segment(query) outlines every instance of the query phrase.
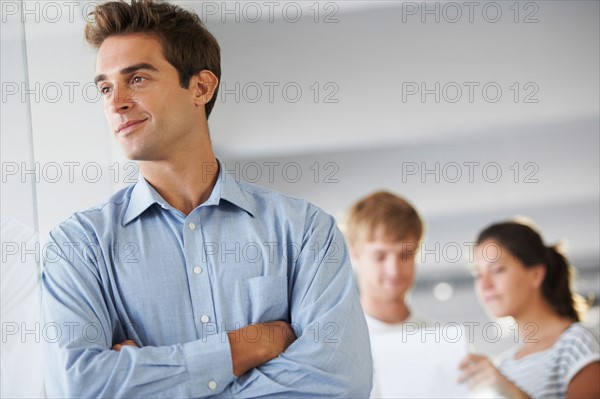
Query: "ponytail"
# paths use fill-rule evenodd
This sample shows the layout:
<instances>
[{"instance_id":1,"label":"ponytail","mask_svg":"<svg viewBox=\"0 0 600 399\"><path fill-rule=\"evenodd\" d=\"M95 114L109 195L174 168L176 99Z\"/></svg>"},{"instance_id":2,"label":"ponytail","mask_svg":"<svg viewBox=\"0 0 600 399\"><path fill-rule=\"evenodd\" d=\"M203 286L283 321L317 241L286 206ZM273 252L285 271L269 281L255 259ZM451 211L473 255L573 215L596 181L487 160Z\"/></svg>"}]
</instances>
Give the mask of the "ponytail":
<instances>
[{"instance_id":1,"label":"ponytail","mask_svg":"<svg viewBox=\"0 0 600 399\"><path fill-rule=\"evenodd\" d=\"M587 309L585 301L581 296L573 292L571 284L575 277L575 270L569 265L567 260L559 250L557 245L546 248L546 271L544 280L542 284L542 292L545 297L558 315L577 322L581 321L583 315Z\"/></svg>"}]
</instances>

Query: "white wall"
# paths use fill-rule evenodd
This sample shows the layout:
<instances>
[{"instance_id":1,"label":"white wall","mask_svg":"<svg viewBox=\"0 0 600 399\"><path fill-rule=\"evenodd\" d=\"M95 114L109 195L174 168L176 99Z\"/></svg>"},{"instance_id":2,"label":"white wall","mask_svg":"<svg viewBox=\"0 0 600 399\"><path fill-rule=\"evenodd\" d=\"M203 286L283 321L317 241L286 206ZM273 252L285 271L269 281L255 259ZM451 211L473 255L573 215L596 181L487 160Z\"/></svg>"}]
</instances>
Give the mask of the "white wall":
<instances>
[{"instance_id":1,"label":"white wall","mask_svg":"<svg viewBox=\"0 0 600 399\"><path fill-rule=\"evenodd\" d=\"M0 112L2 116L0 120L1 132L2 183L1 206L2 216L9 216L37 230L35 191L35 176L22 173L34 169L31 124L28 104L20 97L21 84L26 81L27 73L26 60L24 48L25 40L23 26L15 19L11 19L1 24L2 48L1 53L2 99Z\"/></svg>"}]
</instances>

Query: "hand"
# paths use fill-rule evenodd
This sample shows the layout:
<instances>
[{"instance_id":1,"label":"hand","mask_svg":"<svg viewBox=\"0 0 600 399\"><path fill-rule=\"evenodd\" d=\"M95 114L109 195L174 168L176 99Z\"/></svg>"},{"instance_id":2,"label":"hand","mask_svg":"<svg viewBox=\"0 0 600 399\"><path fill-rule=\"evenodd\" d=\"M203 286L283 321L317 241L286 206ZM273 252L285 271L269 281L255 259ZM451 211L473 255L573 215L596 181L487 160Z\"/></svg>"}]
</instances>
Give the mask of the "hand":
<instances>
[{"instance_id":1,"label":"hand","mask_svg":"<svg viewBox=\"0 0 600 399\"><path fill-rule=\"evenodd\" d=\"M283 353L297 338L292 328L288 323L281 321L273 321L275 322L262 323L250 325L228 333L231 350L233 369L233 373L238 377L242 375L252 368L255 368L269 361Z\"/></svg>"},{"instance_id":2,"label":"hand","mask_svg":"<svg viewBox=\"0 0 600 399\"><path fill-rule=\"evenodd\" d=\"M133 341L129 340L126 340L122 342L114 345L113 344L112 350L119 351L120 351L123 346L130 346L139 347Z\"/></svg>"},{"instance_id":3,"label":"hand","mask_svg":"<svg viewBox=\"0 0 600 399\"><path fill-rule=\"evenodd\" d=\"M517 398L527 398L528 395L522 391L502 374L487 357L479 355L469 354L460 362L459 367L461 374L459 378L459 383L467 382L470 390L475 391L488 387L494 389L497 393L506 397Z\"/></svg>"}]
</instances>

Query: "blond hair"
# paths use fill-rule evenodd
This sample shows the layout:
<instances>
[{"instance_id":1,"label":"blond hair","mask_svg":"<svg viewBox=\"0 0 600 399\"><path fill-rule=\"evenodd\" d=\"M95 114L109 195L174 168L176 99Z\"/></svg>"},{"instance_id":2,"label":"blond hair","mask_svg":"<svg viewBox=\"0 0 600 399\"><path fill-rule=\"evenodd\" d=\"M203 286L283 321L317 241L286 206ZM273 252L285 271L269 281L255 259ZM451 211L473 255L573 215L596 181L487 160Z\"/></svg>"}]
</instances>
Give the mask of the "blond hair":
<instances>
[{"instance_id":1,"label":"blond hair","mask_svg":"<svg viewBox=\"0 0 600 399\"><path fill-rule=\"evenodd\" d=\"M355 246L360 242L371 241L378 237L397 242L409 239L420 242L423 232L423 222L414 207L405 199L386 191L377 191L361 199L350 208L346 226L346 236L350 246Z\"/></svg>"}]
</instances>

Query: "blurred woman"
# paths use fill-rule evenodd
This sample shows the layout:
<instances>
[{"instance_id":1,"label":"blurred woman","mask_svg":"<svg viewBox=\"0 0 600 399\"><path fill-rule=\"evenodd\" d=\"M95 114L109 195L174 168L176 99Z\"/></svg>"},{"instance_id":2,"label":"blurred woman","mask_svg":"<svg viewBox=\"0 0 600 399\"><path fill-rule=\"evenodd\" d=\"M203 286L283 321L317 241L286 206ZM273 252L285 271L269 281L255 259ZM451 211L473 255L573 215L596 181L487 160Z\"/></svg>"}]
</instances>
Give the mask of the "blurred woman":
<instances>
[{"instance_id":1,"label":"blurred woman","mask_svg":"<svg viewBox=\"0 0 600 399\"><path fill-rule=\"evenodd\" d=\"M514 222L504 222L487 227L478 237L475 255L475 286L479 297L490 312L496 317L512 316L518 324L521 344L508 352L497 368L486 356L468 355L461 363L461 382L467 382L474 391L485 388L494 390L496 394L506 397L535 397L600 398L600 367L599 342L596 334L581 324L577 306L580 301L571 292L571 270L564 256L558 252L556 247L546 247L539 234L530 227Z\"/></svg>"}]
</instances>

